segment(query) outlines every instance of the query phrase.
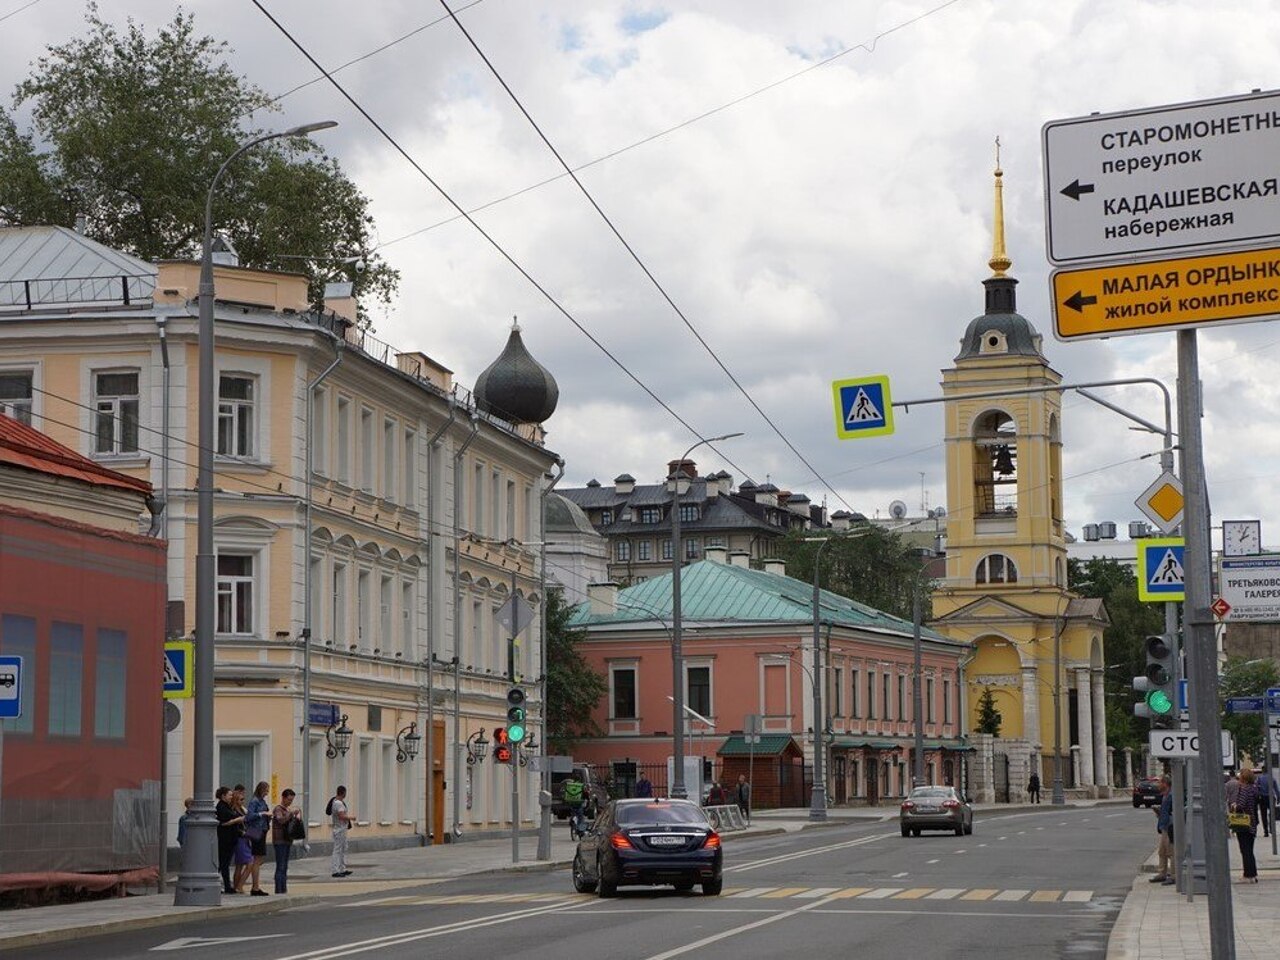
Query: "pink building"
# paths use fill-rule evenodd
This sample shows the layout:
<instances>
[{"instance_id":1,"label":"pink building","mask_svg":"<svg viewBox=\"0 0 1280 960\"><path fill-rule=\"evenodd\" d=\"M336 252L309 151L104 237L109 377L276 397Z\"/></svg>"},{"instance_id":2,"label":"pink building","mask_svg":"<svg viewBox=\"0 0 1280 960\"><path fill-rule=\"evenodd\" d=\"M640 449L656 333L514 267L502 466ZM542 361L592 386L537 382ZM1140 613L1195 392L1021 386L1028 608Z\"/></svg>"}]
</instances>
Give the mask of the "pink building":
<instances>
[{"instance_id":1,"label":"pink building","mask_svg":"<svg viewBox=\"0 0 1280 960\"><path fill-rule=\"evenodd\" d=\"M681 581L685 694L687 707L702 718L686 718L686 755L703 757L704 780L734 781L752 759L743 735L746 716L760 714L764 736L754 755L755 783L770 788L756 793L756 806L804 806L809 802L813 750L812 641L812 585L786 576L781 561L765 561L765 570L749 569L746 556L711 548L705 560L684 567ZM822 590L819 617L823 651L828 798L832 804L871 803L903 795L910 784L910 761L915 727L912 714L913 624ZM593 668L608 678L609 693L595 714L604 736L576 741L574 759L593 763L625 796L642 773L653 783L655 793L664 793L672 748L671 577L669 573L621 590L611 583L591 586L591 599L575 609L571 624L586 635L580 649ZM966 746L961 735L961 662L970 648L925 628L922 632L922 688L927 781L962 783Z\"/></svg>"}]
</instances>

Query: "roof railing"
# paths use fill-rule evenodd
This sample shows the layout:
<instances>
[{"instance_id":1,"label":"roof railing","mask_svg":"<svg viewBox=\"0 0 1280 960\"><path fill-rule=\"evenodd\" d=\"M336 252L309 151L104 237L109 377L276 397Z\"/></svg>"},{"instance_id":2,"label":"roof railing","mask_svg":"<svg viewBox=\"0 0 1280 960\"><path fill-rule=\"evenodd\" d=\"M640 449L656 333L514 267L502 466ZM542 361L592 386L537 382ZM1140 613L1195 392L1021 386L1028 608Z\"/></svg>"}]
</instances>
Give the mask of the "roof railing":
<instances>
[{"instance_id":1,"label":"roof railing","mask_svg":"<svg viewBox=\"0 0 1280 960\"><path fill-rule=\"evenodd\" d=\"M30 310L51 306L72 307L112 303L128 306L149 303L156 285L156 275L147 274L14 280L0 281L0 309L13 309Z\"/></svg>"}]
</instances>

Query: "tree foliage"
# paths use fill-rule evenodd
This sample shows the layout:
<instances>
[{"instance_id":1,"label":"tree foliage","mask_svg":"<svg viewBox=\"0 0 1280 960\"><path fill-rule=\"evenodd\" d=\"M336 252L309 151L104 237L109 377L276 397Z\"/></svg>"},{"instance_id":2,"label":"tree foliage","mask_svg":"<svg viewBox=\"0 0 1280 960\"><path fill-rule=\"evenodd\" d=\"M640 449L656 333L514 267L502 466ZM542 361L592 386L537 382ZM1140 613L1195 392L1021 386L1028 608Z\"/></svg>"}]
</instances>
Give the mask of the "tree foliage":
<instances>
[{"instance_id":1,"label":"tree foliage","mask_svg":"<svg viewBox=\"0 0 1280 960\"><path fill-rule=\"evenodd\" d=\"M577 647L585 636L568 625L572 609L564 600L561 589L553 588L547 591L546 601L547 683L547 714L550 745L553 752L568 752L570 746L578 737L599 736L602 732L593 717L593 712L607 692L607 681L586 663Z\"/></svg>"},{"instance_id":2,"label":"tree foliage","mask_svg":"<svg viewBox=\"0 0 1280 960\"><path fill-rule=\"evenodd\" d=\"M820 585L825 589L907 620L912 618L912 596L924 562L917 552L905 546L899 535L870 524L855 526L847 535L829 534L826 544L812 541L813 533L794 531L776 544L777 556L786 561L788 576L812 582L815 560L821 547ZM930 617L929 588L925 582L922 596L924 621Z\"/></svg>"},{"instance_id":3,"label":"tree foliage","mask_svg":"<svg viewBox=\"0 0 1280 960\"><path fill-rule=\"evenodd\" d=\"M984 688L978 702L977 733L986 734L998 737L1003 723L1003 717L995 703L994 695L992 690L989 686Z\"/></svg>"},{"instance_id":4,"label":"tree foliage","mask_svg":"<svg viewBox=\"0 0 1280 960\"><path fill-rule=\"evenodd\" d=\"M1225 714L1225 700L1230 697L1263 696L1269 688L1280 685L1280 674L1274 661L1270 659L1251 660L1242 656L1228 656L1222 668L1218 685L1219 698L1223 706L1222 727L1233 734L1238 752L1246 754L1256 763L1265 764L1266 749L1262 714ZM1232 758L1224 758L1224 762L1231 763Z\"/></svg>"},{"instance_id":5,"label":"tree foliage","mask_svg":"<svg viewBox=\"0 0 1280 960\"><path fill-rule=\"evenodd\" d=\"M88 34L49 48L14 93L14 110L30 108L32 131L20 131L13 117L0 108L0 225L71 224L82 214L90 237L148 260L197 257L202 239L206 195L219 166L240 144L264 132L247 119L272 107L267 94L231 69L227 44L197 34L193 16L181 12L152 35L131 19L122 31L102 19L92 3L86 15ZM228 236L245 265L307 273L317 303L325 280L351 279L359 295L387 301L396 289L399 275L372 250L373 223L367 200L334 160L308 139L267 141L242 155L221 179L214 207L215 230ZM340 262L348 257L366 261L362 272Z\"/></svg>"},{"instance_id":6,"label":"tree foliage","mask_svg":"<svg viewBox=\"0 0 1280 960\"><path fill-rule=\"evenodd\" d=\"M1118 749L1141 747L1147 743L1149 721L1134 716L1133 705L1139 698L1132 688L1132 679L1144 672L1146 662L1144 640L1147 635L1164 633L1163 604L1142 602L1138 599L1136 577L1130 568L1113 559L1092 558L1086 561L1069 560L1069 582L1072 590L1082 596L1102 599L1112 623L1104 632L1106 717L1108 744Z\"/></svg>"}]
</instances>

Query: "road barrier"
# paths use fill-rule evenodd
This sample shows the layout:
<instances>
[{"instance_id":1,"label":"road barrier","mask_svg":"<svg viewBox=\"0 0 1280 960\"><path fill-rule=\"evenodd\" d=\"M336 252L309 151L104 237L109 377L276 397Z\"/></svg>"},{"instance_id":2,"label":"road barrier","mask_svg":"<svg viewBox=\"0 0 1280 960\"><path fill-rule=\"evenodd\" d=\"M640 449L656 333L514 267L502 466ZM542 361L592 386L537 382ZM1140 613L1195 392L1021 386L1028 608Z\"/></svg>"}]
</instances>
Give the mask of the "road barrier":
<instances>
[{"instance_id":1,"label":"road barrier","mask_svg":"<svg viewBox=\"0 0 1280 960\"><path fill-rule=\"evenodd\" d=\"M747 830L748 824L740 808L735 804L705 806L703 810L712 826L719 831Z\"/></svg>"}]
</instances>

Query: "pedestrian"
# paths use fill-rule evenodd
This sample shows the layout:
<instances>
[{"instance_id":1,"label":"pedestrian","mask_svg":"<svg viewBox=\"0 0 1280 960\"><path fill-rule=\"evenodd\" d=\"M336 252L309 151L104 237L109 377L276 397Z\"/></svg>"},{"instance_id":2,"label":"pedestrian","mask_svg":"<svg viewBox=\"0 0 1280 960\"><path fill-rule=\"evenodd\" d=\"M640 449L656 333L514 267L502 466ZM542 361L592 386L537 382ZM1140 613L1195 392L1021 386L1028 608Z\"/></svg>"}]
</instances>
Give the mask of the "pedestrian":
<instances>
[{"instance_id":1,"label":"pedestrian","mask_svg":"<svg viewBox=\"0 0 1280 960\"><path fill-rule=\"evenodd\" d=\"M1228 810L1235 803L1240 787L1240 783L1237 774L1234 770L1228 770L1224 786L1224 792L1226 801L1228 805Z\"/></svg>"},{"instance_id":2,"label":"pedestrian","mask_svg":"<svg viewBox=\"0 0 1280 960\"><path fill-rule=\"evenodd\" d=\"M187 827L194 803L194 798L189 797L184 800L184 812L178 819L177 842L179 847L184 847L187 835Z\"/></svg>"},{"instance_id":3,"label":"pedestrian","mask_svg":"<svg viewBox=\"0 0 1280 960\"><path fill-rule=\"evenodd\" d=\"M1157 855L1159 863L1157 873L1149 882L1170 885L1175 883L1175 872L1176 868L1173 843L1173 798L1171 790L1171 778L1167 775L1162 775L1159 782L1160 802L1156 807L1158 839Z\"/></svg>"},{"instance_id":4,"label":"pedestrian","mask_svg":"<svg viewBox=\"0 0 1280 960\"><path fill-rule=\"evenodd\" d=\"M641 798L652 798L653 794L653 787L651 782L642 771L636 784L636 797Z\"/></svg>"},{"instance_id":5,"label":"pedestrian","mask_svg":"<svg viewBox=\"0 0 1280 960\"><path fill-rule=\"evenodd\" d=\"M249 842L252 861L247 871L251 882L250 896L265 896L269 895L260 886L261 865L265 861L266 851L266 837L271 825L270 803L266 799L270 786L268 782L262 781L257 784L248 805L245 824L245 835Z\"/></svg>"},{"instance_id":6,"label":"pedestrian","mask_svg":"<svg viewBox=\"0 0 1280 960\"><path fill-rule=\"evenodd\" d=\"M736 791L736 801L744 817L749 821L750 817L751 793L751 785L747 780L745 774L740 774L738 780Z\"/></svg>"},{"instance_id":7,"label":"pedestrian","mask_svg":"<svg viewBox=\"0 0 1280 960\"><path fill-rule=\"evenodd\" d=\"M1272 779L1265 769L1255 770L1255 782L1259 795L1259 819L1264 832L1264 837L1269 837L1273 828L1272 817L1273 804L1272 800L1275 789Z\"/></svg>"},{"instance_id":8,"label":"pedestrian","mask_svg":"<svg viewBox=\"0 0 1280 960\"><path fill-rule=\"evenodd\" d=\"M333 846L331 858L331 874L335 879L351 875L352 871L347 867L346 857L348 845L348 833L355 818L346 801L347 790L345 786L339 785L326 807L326 812L331 818Z\"/></svg>"},{"instance_id":9,"label":"pedestrian","mask_svg":"<svg viewBox=\"0 0 1280 960\"><path fill-rule=\"evenodd\" d=\"M1028 792L1029 802L1033 804L1040 804L1041 783L1038 774L1033 772L1030 776L1028 786Z\"/></svg>"},{"instance_id":10,"label":"pedestrian","mask_svg":"<svg viewBox=\"0 0 1280 960\"><path fill-rule=\"evenodd\" d=\"M296 794L292 789L286 789L282 792L280 801L271 812L271 835L275 861L274 890L277 895L286 894L288 867L293 841L305 837L305 826L301 818L301 810L291 806Z\"/></svg>"},{"instance_id":11,"label":"pedestrian","mask_svg":"<svg viewBox=\"0 0 1280 960\"><path fill-rule=\"evenodd\" d=\"M706 805L711 806L724 805L727 801L726 792L719 782L712 782L706 801Z\"/></svg>"},{"instance_id":12,"label":"pedestrian","mask_svg":"<svg viewBox=\"0 0 1280 960\"><path fill-rule=\"evenodd\" d=\"M583 782L577 778L575 772L571 772L562 783L562 798L568 809L571 838L576 839L585 834L586 824L584 813L585 798Z\"/></svg>"},{"instance_id":13,"label":"pedestrian","mask_svg":"<svg viewBox=\"0 0 1280 960\"><path fill-rule=\"evenodd\" d=\"M1243 875L1240 883L1258 883L1257 868L1254 850L1258 821L1258 791L1251 769L1246 768L1240 771L1235 800L1228 809L1232 812L1249 814L1249 825L1234 828L1243 864Z\"/></svg>"},{"instance_id":14,"label":"pedestrian","mask_svg":"<svg viewBox=\"0 0 1280 960\"><path fill-rule=\"evenodd\" d=\"M215 793L216 802L215 815L217 820L218 866L222 881L224 894L235 894L239 892L233 885L230 873L230 867L243 826L243 817L239 815L235 808L231 789L225 786L220 786Z\"/></svg>"}]
</instances>

